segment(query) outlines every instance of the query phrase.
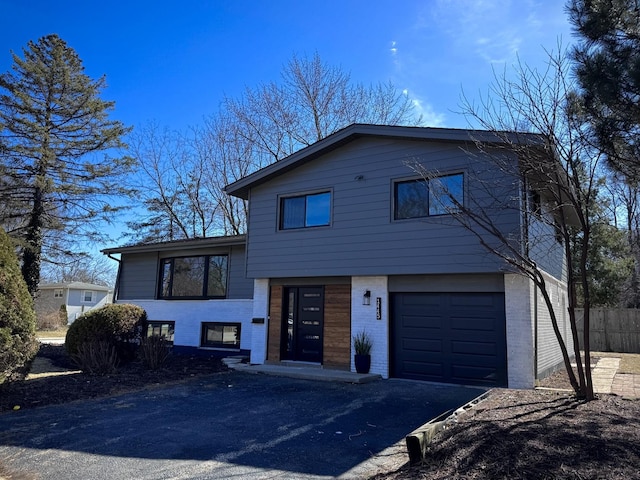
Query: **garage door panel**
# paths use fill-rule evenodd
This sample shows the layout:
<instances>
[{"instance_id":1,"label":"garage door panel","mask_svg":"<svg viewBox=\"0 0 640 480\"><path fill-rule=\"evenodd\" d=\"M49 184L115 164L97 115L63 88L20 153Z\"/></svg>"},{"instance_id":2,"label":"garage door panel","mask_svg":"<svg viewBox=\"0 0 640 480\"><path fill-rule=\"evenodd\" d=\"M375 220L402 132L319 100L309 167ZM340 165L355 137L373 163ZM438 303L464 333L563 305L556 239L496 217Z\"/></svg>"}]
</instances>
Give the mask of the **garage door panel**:
<instances>
[{"instance_id":1,"label":"garage door panel","mask_svg":"<svg viewBox=\"0 0 640 480\"><path fill-rule=\"evenodd\" d=\"M424 339L412 338L410 339L405 339L403 342L403 349L408 352L414 351L417 352L442 352L442 341L437 339Z\"/></svg>"},{"instance_id":2,"label":"garage door panel","mask_svg":"<svg viewBox=\"0 0 640 480\"><path fill-rule=\"evenodd\" d=\"M461 294L452 293L450 294L446 294L448 299L448 304L453 307L458 307L464 309L487 308L492 308L495 304L495 299L491 295L487 295L483 293L459 293Z\"/></svg>"},{"instance_id":3,"label":"garage door panel","mask_svg":"<svg viewBox=\"0 0 640 480\"><path fill-rule=\"evenodd\" d=\"M404 328L436 328L438 329L442 328L443 318L439 316L411 315L403 315L401 318L401 322Z\"/></svg>"},{"instance_id":4,"label":"garage door panel","mask_svg":"<svg viewBox=\"0 0 640 480\"><path fill-rule=\"evenodd\" d=\"M391 331L392 335L391 376L444 382L496 386L506 385L506 337L504 301L503 293L394 293L392 297Z\"/></svg>"},{"instance_id":5,"label":"garage door panel","mask_svg":"<svg viewBox=\"0 0 640 480\"><path fill-rule=\"evenodd\" d=\"M496 382L496 373L494 368L487 367L464 365L453 366L452 373L452 377L460 382L457 383L467 383L474 382L480 379L486 382Z\"/></svg>"},{"instance_id":6,"label":"garage door panel","mask_svg":"<svg viewBox=\"0 0 640 480\"><path fill-rule=\"evenodd\" d=\"M454 354L462 354L483 355L495 357L498 353L497 343L493 342L479 342L457 341L453 341L451 344L451 352Z\"/></svg>"},{"instance_id":7,"label":"garage door panel","mask_svg":"<svg viewBox=\"0 0 640 480\"><path fill-rule=\"evenodd\" d=\"M478 331L482 331L495 332L496 328L496 318L479 317L473 318L452 316L450 319L451 330Z\"/></svg>"},{"instance_id":8,"label":"garage door panel","mask_svg":"<svg viewBox=\"0 0 640 480\"><path fill-rule=\"evenodd\" d=\"M430 379L439 378L443 377L443 366L441 363L415 362L411 362L407 361L409 362L404 362L403 366L406 371L416 376L425 377L430 377Z\"/></svg>"}]
</instances>

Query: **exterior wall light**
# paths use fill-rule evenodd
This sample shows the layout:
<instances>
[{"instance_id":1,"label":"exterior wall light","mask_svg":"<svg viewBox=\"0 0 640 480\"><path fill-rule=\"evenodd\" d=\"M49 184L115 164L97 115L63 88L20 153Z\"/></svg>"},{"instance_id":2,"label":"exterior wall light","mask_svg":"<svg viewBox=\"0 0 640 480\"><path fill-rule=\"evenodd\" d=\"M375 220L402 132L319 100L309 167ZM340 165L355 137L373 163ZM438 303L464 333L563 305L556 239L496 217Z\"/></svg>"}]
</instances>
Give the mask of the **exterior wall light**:
<instances>
[{"instance_id":1,"label":"exterior wall light","mask_svg":"<svg viewBox=\"0 0 640 480\"><path fill-rule=\"evenodd\" d=\"M370 290L366 290L364 293L363 298L363 305L370 305L371 303L371 294Z\"/></svg>"}]
</instances>

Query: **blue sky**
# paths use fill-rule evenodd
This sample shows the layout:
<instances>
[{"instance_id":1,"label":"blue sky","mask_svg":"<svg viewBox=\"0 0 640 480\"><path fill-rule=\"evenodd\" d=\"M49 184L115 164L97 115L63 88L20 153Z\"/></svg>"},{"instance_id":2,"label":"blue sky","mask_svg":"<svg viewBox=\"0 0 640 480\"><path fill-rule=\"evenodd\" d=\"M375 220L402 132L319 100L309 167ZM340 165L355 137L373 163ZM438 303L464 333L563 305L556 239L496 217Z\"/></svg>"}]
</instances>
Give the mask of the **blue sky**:
<instances>
[{"instance_id":1,"label":"blue sky","mask_svg":"<svg viewBox=\"0 0 640 480\"><path fill-rule=\"evenodd\" d=\"M0 35L0 72L8 71L12 62L10 50L20 54L27 42L50 33L58 33L81 57L90 76L106 75L108 85L103 98L116 101L115 117L134 127L151 120L178 130L200 123L203 117L214 113L224 95L236 97L247 87L278 79L282 67L294 53L311 55L317 51L325 62L350 72L353 80L366 83L390 81L416 100L428 126L467 127L465 119L456 114L462 89L472 98L480 92L485 92L492 77L492 68L501 71L516 61L517 55L530 65L543 65L545 48L554 49L560 36L568 44L572 37L561 0L393 0L340 0L307 1L279 0L249 1L122 1L96 2L84 0L0 0L4 20Z\"/></svg>"}]
</instances>

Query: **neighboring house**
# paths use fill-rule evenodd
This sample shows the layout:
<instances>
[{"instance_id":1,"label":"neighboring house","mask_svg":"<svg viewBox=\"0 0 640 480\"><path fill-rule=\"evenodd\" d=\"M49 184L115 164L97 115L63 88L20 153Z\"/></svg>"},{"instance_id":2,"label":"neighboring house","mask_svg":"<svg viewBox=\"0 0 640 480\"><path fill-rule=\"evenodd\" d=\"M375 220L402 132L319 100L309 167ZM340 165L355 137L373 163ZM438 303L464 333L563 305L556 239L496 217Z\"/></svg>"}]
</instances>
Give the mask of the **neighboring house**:
<instances>
[{"instance_id":1,"label":"neighboring house","mask_svg":"<svg viewBox=\"0 0 640 480\"><path fill-rule=\"evenodd\" d=\"M67 323L70 324L79 316L85 312L102 306L112 301L112 293L108 287L88 283L78 282L67 282L65 283L56 283L40 284L38 288L38 295L35 302L36 312L40 315L50 314L59 312L61 306L65 304L67 313Z\"/></svg>"},{"instance_id":2,"label":"neighboring house","mask_svg":"<svg viewBox=\"0 0 640 480\"><path fill-rule=\"evenodd\" d=\"M452 203L441 193L443 184L463 204L487 210L505 235L517 242L526 233L519 203L534 198L538 215L543 215L544 193L529 191L475 146L474 140L494 146L504 162L517 164L517 157L490 132L432 128L353 125L226 187L228 194L249 200L248 237L208 239L108 249L103 253L122 255L117 300L142 305L156 325L175 328L174 345L249 352L251 363L301 362L354 371L352 336L365 329L374 340L371 371L384 376L453 383L528 388L563 362L542 299L531 281L509 269L505 263L484 248L476 237L447 212ZM562 246L553 232L529 218L526 222L536 233L528 244L537 263L548 273L547 281L560 318L561 333L568 335ZM217 266L227 259L227 289L221 299L206 293L208 255L213 255ZM190 299L171 293L171 286L186 284L196 270L200 272ZM418 163L439 179L426 181L409 165ZM540 138L531 135L523 137L534 149ZM217 287L224 280L214 274Z\"/></svg>"}]
</instances>

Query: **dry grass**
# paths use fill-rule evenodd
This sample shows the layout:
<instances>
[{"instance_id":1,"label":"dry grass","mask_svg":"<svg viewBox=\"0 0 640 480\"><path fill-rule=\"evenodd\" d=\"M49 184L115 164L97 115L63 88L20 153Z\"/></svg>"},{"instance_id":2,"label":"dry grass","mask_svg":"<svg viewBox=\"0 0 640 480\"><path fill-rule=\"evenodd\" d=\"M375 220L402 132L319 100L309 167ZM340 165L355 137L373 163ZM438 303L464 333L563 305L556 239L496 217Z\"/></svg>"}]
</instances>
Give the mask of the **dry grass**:
<instances>
[{"instance_id":1,"label":"dry grass","mask_svg":"<svg viewBox=\"0 0 640 480\"><path fill-rule=\"evenodd\" d=\"M44 330L37 330L35 334L39 337L48 338L65 338L68 328L67 324L66 326L59 327L55 329L49 330L50 329Z\"/></svg>"}]
</instances>

